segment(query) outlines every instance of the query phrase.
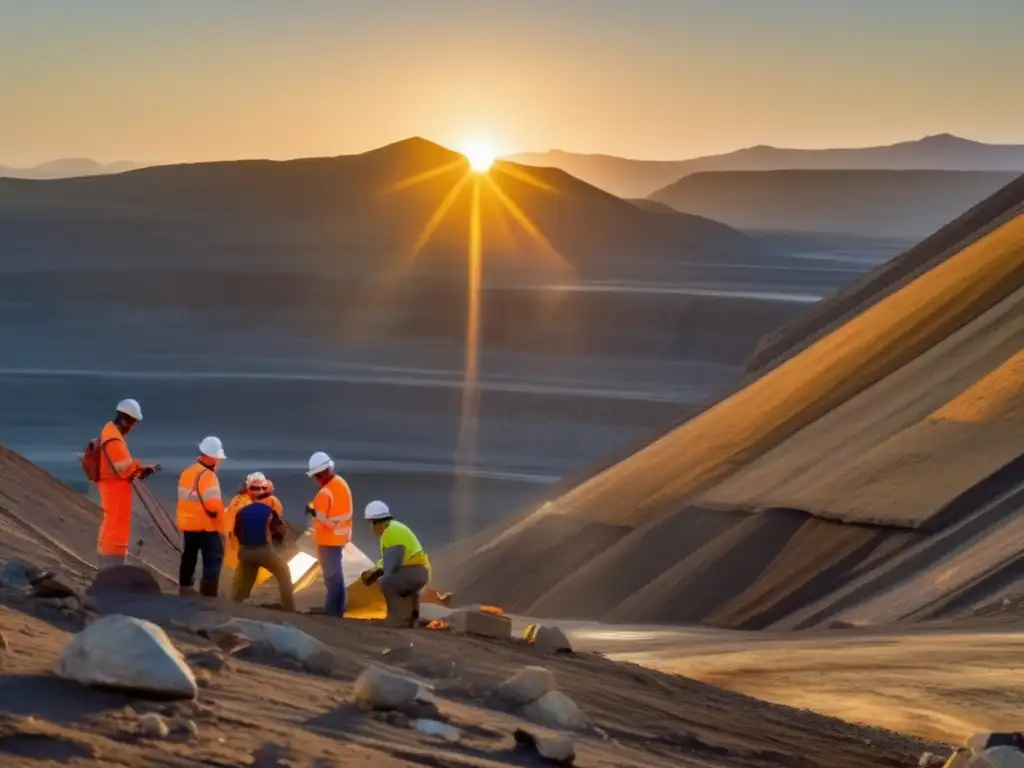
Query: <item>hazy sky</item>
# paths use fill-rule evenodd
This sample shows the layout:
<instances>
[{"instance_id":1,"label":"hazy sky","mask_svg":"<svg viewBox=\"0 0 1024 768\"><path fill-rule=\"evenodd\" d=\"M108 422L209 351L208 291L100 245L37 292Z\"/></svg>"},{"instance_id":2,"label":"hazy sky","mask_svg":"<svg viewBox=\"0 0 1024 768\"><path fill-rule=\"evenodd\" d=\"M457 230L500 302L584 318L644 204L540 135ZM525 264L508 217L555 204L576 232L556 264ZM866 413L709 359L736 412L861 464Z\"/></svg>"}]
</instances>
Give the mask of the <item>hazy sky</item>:
<instances>
[{"instance_id":1,"label":"hazy sky","mask_svg":"<svg viewBox=\"0 0 1024 768\"><path fill-rule=\"evenodd\" d=\"M683 158L762 143L808 147L883 143L947 131L986 141L1024 142L1024 0L440 0L0 0L0 164L27 164L69 155L154 162L251 157L287 157L358 152L416 134L456 147L467 136L486 135L503 151L561 148L652 158Z\"/></svg>"}]
</instances>

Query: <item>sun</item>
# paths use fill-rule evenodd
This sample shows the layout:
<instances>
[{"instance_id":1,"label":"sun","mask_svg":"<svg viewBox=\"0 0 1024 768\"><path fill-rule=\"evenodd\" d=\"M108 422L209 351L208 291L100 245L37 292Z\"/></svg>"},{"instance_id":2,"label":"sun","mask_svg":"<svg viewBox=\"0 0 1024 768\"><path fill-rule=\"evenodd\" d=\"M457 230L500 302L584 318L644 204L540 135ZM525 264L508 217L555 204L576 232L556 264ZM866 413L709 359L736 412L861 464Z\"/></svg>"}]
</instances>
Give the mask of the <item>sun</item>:
<instances>
[{"instance_id":1,"label":"sun","mask_svg":"<svg viewBox=\"0 0 1024 768\"><path fill-rule=\"evenodd\" d=\"M471 170L477 173L485 173L492 167L497 155L491 143L484 139L473 139L463 143L461 147L461 153L469 162Z\"/></svg>"}]
</instances>

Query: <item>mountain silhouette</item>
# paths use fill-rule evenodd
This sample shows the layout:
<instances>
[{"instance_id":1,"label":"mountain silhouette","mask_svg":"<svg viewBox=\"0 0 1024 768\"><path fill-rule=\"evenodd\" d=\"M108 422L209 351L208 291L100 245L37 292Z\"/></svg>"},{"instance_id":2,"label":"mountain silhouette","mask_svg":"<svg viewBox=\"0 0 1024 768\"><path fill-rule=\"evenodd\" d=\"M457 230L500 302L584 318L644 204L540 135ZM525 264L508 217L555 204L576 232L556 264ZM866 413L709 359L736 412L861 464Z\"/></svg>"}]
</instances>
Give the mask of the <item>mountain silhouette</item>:
<instances>
[{"instance_id":1,"label":"mountain silhouette","mask_svg":"<svg viewBox=\"0 0 1024 768\"><path fill-rule=\"evenodd\" d=\"M272 264L284 257L270 242L301 244L287 253L288 262L305 261L314 269L390 264L418 249L424 257L456 256L464 263L473 210L479 210L479 238L490 264L513 268L548 265L586 272L623 258L636 263L747 258L761 250L760 244L732 228L699 216L658 216L554 169L531 169L499 161L486 176L471 174L463 156L424 139L414 138L356 155L283 161L253 160L149 167L119 174L47 181L0 179L0 217L26 217L25 228L48 219L48 238L88 229L81 245L112 264L125 257L133 260L142 239L149 237L150 262L160 262L159 246L188 232L189 247L174 254L175 265L196 257L209 264L208 252L215 251L218 264ZM437 226L426 236L432 218Z\"/></svg>"},{"instance_id":2,"label":"mountain silhouette","mask_svg":"<svg viewBox=\"0 0 1024 768\"><path fill-rule=\"evenodd\" d=\"M0 178L47 179L68 178L119 173L141 167L137 164L130 162L116 162L104 164L88 158L66 158L49 161L30 167L15 167L0 165Z\"/></svg>"},{"instance_id":3,"label":"mountain silhouette","mask_svg":"<svg viewBox=\"0 0 1024 768\"><path fill-rule=\"evenodd\" d=\"M600 154L580 154L556 150L548 152L518 154L508 158L527 165L560 168L575 176L621 197L632 198L645 197L685 176L708 171L754 171L798 169L923 170L1009 171L1024 172L1024 145L987 144L944 133L895 144L858 148L816 149L792 149L761 145L740 149L729 153L676 161L635 160Z\"/></svg>"},{"instance_id":4,"label":"mountain silhouette","mask_svg":"<svg viewBox=\"0 0 1024 768\"><path fill-rule=\"evenodd\" d=\"M842 233L878 237L919 238L931 233L960 212L981 201L1016 177L1014 172L843 170L781 170L767 171L703 172L687 176L653 194L650 199L689 213L708 216L745 230Z\"/></svg>"}]
</instances>

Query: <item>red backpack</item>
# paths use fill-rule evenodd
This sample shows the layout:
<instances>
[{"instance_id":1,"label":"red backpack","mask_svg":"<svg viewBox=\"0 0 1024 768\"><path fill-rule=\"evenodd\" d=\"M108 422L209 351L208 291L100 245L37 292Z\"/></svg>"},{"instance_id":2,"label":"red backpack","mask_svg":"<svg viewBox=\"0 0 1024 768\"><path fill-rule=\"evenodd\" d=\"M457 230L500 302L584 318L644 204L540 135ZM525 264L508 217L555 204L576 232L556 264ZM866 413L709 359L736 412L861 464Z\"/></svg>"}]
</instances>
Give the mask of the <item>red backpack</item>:
<instances>
[{"instance_id":1,"label":"red backpack","mask_svg":"<svg viewBox=\"0 0 1024 768\"><path fill-rule=\"evenodd\" d=\"M102 456L105 451L105 446L110 440L100 442L97 438L89 442L86 447L84 453L78 456L83 470L88 480L94 483L98 482L100 478L102 460Z\"/></svg>"}]
</instances>

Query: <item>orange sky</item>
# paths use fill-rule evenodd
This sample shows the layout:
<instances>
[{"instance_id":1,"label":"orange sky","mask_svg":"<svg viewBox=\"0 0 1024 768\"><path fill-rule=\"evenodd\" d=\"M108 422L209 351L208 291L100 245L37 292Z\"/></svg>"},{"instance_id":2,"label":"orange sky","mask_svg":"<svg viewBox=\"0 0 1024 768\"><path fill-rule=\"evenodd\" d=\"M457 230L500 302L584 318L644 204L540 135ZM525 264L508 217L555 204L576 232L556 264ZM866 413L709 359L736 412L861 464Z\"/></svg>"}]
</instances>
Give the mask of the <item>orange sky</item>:
<instances>
[{"instance_id":1,"label":"orange sky","mask_svg":"<svg viewBox=\"0 0 1024 768\"><path fill-rule=\"evenodd\" d=\"M486 135L504 152L562 148L652 158L683 158L761 143L809 147L883 143L947 131L986 141L1024 142L1024 45L1024 2L1017 0L712 0L522 0L516 3L459 0L358 2L241 0L146 2L131 0L0 1L0 164L23 165L66 156L150 162L351 153L417 134L457 147L467 136Z\"/></svg>"}]
</instances>

